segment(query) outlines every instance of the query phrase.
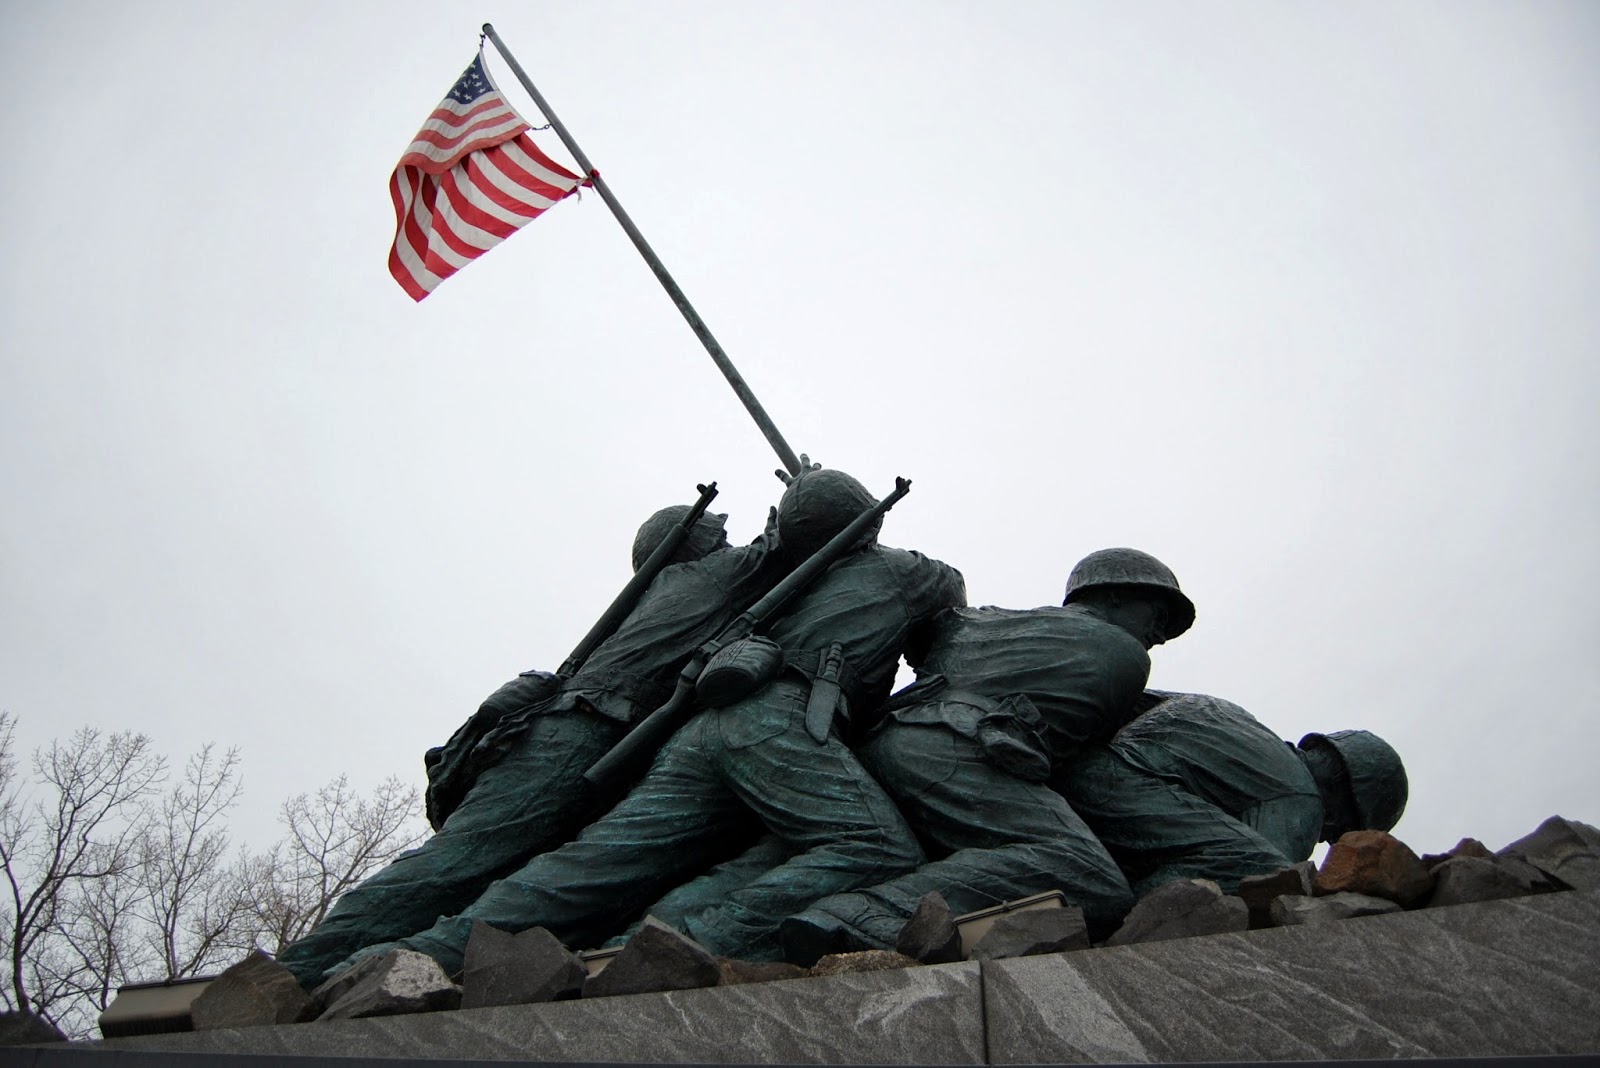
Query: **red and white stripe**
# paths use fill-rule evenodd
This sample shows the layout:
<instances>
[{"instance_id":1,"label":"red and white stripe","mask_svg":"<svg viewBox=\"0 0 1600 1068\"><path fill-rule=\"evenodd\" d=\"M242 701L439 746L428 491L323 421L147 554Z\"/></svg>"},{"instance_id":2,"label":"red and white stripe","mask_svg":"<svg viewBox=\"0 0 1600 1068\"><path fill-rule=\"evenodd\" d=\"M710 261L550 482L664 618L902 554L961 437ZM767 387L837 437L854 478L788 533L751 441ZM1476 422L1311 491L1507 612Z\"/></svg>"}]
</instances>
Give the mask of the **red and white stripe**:
<instances>
[{"instance_id":1,"label":"red and white stripe","mask_svg":"<svg viewBox=\"0 0 1600 1068\"><path fill-rule=\"evenodd\" d=\"M389 182L397 220L396 236L389 257L389 272L414 300L420 301L445 279L574 191L583 180L543 154L527 134L528 126L496 89L465 106L448 97L434 110L402 157Z\"/></svg>"}]
</instances>

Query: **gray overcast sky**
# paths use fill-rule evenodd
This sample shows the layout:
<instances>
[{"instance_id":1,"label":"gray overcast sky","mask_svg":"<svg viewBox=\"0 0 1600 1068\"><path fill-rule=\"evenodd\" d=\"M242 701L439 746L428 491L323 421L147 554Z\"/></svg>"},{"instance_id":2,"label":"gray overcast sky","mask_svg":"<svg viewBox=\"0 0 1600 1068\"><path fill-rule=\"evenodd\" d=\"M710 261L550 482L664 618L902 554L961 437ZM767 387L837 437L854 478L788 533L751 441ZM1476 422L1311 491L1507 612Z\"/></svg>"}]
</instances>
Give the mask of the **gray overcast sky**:
<instances>
[{"instance_id":1,"label":"gray overcast sky","mask_svg":"<svg viewBox=\"0 0 1600 1068\"><path fill-rule=\"evenodd\" d=\"M774 458L597 197L562 204L415 306L385 273L394 217L384 186L400 151L473 54L480 21L491 18L666 261L794 445L885 492L897 474L916 480L883 536L961 567L974 604L1056 604L1069 566L1090 549L1130 543L1166 559L1200 607L1195 629L1155 654L1154 685L1234 698L1286 737L1351 726L1378 730L1408 758L1413 801L1397 833L1422 851L1474 834L1496 848L1554 812L1600 823L1597 388L1600 383L1600 7L1582 2L862 4L626 3L482 5L391 3L4 3L0 56L8 166L0 180L0 694L29 746L85 724L145 731L176 757L204 739L242 747L248 788L235 833L264 847L279 800L348 771L363 788L394 772L421 783L421 756L517 670L556 666L624 580L635 523L715 477L736 539L753 537L778 491ZM534 117L508 70L490 55L502 88Z\"/></svg>"}]
</instances>

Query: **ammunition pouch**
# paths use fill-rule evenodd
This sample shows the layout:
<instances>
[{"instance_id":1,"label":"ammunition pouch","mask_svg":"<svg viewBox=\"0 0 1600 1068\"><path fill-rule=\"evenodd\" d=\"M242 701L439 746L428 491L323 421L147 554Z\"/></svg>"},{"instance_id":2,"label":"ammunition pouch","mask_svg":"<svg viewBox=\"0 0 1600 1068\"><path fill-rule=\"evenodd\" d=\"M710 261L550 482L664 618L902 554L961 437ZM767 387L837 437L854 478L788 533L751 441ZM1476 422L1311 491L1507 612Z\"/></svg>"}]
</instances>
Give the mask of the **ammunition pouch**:
<instances>
[{"instance_id":1,"label":"ammunition pouch","mask_svg":"<svg viewBox=\"0 0 1600 1068\"><path fill-rule=\"evenodd\" d=\"M750 636L728 643L710 657L695 683L696 698L700 704L710 708L727 707L758 691L778 677L785 667L785 653L777 643L765 637Z\"/></svg>"},{"instance_id":2,"label":"ammunition pouch","mask_svg":"<svg viewBox=\"0 0 1600 1068\"><path fill-rule=\"evenodd\" d=\"M892 729L892 723L923 726L937 726L949 729L973 742L987 763L1023 781L1040 783L1048 781L1052 767L1041 715L1030 699L1023 695L994 698L945 685L938 686L920 703L908 701L897 702L876 729Z\"/></svg>"}]
</instances>

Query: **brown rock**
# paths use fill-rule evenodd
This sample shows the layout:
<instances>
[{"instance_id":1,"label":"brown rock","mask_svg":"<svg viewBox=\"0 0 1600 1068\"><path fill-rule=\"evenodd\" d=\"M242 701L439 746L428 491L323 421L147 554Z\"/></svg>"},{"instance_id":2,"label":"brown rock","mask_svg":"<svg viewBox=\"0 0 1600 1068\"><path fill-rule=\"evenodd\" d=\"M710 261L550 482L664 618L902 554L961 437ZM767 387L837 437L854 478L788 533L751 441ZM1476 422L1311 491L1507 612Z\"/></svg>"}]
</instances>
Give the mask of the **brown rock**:
<instances>
[{"instance_id":1,"label":"brown rock","mask_svg":"<svg viewBox=\"0 0 1600 1068\"><path fill-rule=\"evenodd\" d=\"M461 999L461 988L452 983L439 963L424 954L404 949L397 949L369 962L364 961L348 971L362 973L317 1019L322 1020L354 1019L458 1009ZM345 977L337 976L333 983Z\"/></svg>"},{"instance_id":2,"label":"brown rock","mask_svg":"<svg viewBox=\"0 0 1600 1068\"><path fill-rule=\"evenodd\" d=\"M856 952L826 955L808 971L810 977L819 977L897 969L917 966L918 962L912 958L896 951L880 950L869 950Z\"/></svg>"},{"instance_id":3,"label":"brown rock","mask_svg":"<svg viewBox=\"0 0 1600 1068\"><path fill-rule=\"evenodd\" d=\"M189 1012L194 1030L259 1026L293 1023L312 1018L312 1001L290 971L259 950L255 951L226 970L209 984L191 1004Z\"/></svg>"},{"instance_id":4,"label":"brown rock","mask_svg":"<svg viewBox=\"0 0 1600 1068\"><path fill-rule=\"evenodd\" d=\"M582 991L585 998L716 986L722 976L718 963L706 949L678 931L648 915L619 954L599 973L588 979Z\"/></svg>"},{"instance_id":5,"label":"brown rock","mask_svg":"<svg viewBox=\"0 0 1600 1068\"><path fill-rule=\"evenodd\" d=\"M917 908L897 936L896 951L925 964L951 963L962 959L962 942L960 933L945 899L935 891L930 891L920 900Z\"/></svg>"},{"instance_id":6,"label":"brown rock","mask_svg":"<svg viewBox=\"0 0 1600 1068\"><path fill-rule=\"evenodd\" d=\"M1161 886L1147 894L1132 909L1122 925L1104 944L1111 946L1248 930L1249 909L1239 897L1223 894L1215 882L1203 879L1181 879Z\"/></svg>"},{"instance_id":7,"label":"brown rock","mask_svg":"<svg viewBox=\"0 0 1600 1068\"><path fill-rule=\"evenodd\" d=\"M1251 929L1273 926L1270 911L1273 903L1278 897L1295 896L1308 897L1312 895L1316 870L1314 865L1307 861L1274 873L1248 877L1240 881L1238 894L1249 910Z\"/></svg>"},{"instance_id":8,"label":"brown rock","mask_svg":"<svg viewBox=\"0 0 1600 1068\"><path fill-rule=\"evenodd\" d=\"M750 962L724 958L717 958L720 974L719 986L728 986L807 977L808 972L804 967L784 962Z\"/></svg>"},{"instance_id":9,"label":"brown rock","mask_svg":"<svg viewBox=\"0 0 1600 1068\"><path fill-rule=\"evenodd\" d=\"M1346 833L1331 847L1315 880L1315 893L1320 896L1348 892L1384 898L1410 908L1422 902L1432 890L1432 877L1415 853L1401 841L1382 831L1365 830Z\"/></svg>"}]
</instances>

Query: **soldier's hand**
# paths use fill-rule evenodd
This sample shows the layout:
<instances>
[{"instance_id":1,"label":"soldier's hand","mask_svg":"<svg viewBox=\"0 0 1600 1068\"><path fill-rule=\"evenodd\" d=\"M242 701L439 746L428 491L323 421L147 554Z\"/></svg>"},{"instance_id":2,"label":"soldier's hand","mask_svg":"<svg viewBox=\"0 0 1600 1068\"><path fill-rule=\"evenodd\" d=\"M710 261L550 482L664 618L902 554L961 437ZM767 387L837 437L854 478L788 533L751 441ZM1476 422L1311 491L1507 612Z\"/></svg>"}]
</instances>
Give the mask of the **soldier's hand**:
<instances>
[{"instance_id":1,"label":"soldier's hand","mask_svg":"<svg viewBox=\"0 0 1600 1068\"><path fill-rule=\"evenodd\" d=\"M799 458L800 471L793 475L782 469L775 470L775 474L786 486L802 475L811 472L821 470L822 465L818 463L812 463L806 453L800 453Z\"/></svg>"}]
</instances>

